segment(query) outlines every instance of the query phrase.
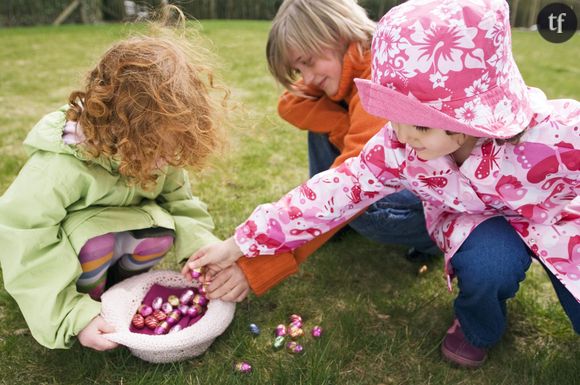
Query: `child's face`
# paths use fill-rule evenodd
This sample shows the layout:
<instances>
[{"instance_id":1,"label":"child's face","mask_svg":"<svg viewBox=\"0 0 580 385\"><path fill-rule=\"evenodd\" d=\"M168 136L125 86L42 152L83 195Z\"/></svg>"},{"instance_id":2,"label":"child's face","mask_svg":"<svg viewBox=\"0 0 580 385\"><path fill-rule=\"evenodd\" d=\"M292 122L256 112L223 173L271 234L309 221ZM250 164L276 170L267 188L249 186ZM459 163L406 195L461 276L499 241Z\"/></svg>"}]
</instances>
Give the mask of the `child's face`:
<instances>
[{"instance_id":1,"label":"child's face","mask_svg":"<svg viewBox=\"0 0 580 385\"><path fill-rule=\"evenodd\" d=\"M333 96L338 93L342 72L342 58L336 51L328 49L323 50L320 55L302 53L291 49L289 52L289 59L293 68L300 73L306 85L320 89L328 96Z\"/></svg>"},{"instance_id":2,"label":"child's face","mask_svg":"<svg viewBox=\"0 0 580 385\"><path fill-rule=\"evenodd\" d=\"M459 134L449 134L444 130L436 128L430 128L399 123L390 122L395 131L400 142L408 145L416 150L417 156L424 160L430 160L455 153L467 146L472 145L472 140L465 135Z\"/></svg>"}]
</instances>

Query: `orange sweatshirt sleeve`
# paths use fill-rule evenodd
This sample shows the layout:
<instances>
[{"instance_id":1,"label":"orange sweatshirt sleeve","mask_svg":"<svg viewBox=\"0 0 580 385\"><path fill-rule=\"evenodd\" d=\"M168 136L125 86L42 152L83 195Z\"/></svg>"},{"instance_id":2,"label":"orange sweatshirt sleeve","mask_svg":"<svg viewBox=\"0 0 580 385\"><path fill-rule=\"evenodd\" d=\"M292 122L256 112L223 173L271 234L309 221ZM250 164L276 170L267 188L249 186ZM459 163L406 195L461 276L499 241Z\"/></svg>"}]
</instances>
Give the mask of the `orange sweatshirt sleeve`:
<instances>
[{"instance_id":1,"label":"orange sweatshirt sleeve","mask_svg":"<svg viewBox=\"0 0 580 385\"><path fill-rule=\"evenodd\" d=\"M359 155L365 145L387 122L387 120L370 115L363 108L358 93L351 99L349 106L349 114L350 126L344 138L344 146L340 154L335 160L331 166L333 168L338 166L348 159Z\"/></svg>"}]
</instances>

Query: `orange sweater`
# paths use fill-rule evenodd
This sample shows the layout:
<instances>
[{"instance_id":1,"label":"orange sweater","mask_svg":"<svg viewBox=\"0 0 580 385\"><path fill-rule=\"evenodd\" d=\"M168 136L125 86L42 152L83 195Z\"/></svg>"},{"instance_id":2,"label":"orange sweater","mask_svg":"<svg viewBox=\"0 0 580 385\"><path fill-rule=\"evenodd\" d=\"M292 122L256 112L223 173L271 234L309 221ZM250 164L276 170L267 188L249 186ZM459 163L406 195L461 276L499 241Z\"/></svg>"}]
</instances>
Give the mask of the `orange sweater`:
<instances>
[{"instance_id":1,"label":"orange sweater","mask_svg":"<svg viewBox=\"0 0 580 385\"><path fill-rule=\"evenodd\" d=\"M368 50L361 56L356 44L351 44L344 56L342 74L338 92L333 97L328 97L319 90L312 89L309 94L318 95L317 99L309 99L286 92L279 99L278 112L282 118L298 128L319 133L327 133L330 141L341 152L331 167L336 167L349 158L358 155L368 140L373 136L386 124L386 120L369 115L362 107L354 81L355 78L370 79L371 55ZM244 273L254 294L261 295L292 274L298 272L298 265L321 246L341 228L347 224L346 223L316 238L290 253L259 256L252 258L240 258L237 263Z\"/></svg>"}]
</instances>

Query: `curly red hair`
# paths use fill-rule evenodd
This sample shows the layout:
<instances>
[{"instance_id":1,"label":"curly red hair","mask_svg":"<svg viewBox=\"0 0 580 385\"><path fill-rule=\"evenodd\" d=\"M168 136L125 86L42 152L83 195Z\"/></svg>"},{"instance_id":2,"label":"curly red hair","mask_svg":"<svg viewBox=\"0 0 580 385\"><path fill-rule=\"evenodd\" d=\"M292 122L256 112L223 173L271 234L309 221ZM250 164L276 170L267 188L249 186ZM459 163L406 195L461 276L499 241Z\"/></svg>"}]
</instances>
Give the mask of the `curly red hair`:
<instances>
[{"instance_id":1,"label":"curly red hair","mask_svg":"<svg viewBox=\"0 0 580 385\"><path fill-rule=\"evenodd\" d=\"M70 93L67 119L78 121L86 139L81 146L92 157L107 156L119 163L119 173L127 177L130 182L138 184L145 188L154 184L163 165L199 168L221 142L217 118L220 114L215 110L221 106L212 100L209 91L214 87L212 70L207 65L207 56L191 40L171 35L167 36L141 36L129 38L116 44L103 55L98 64L89 74L83 90Z\"/></svg>"}]
</instances>

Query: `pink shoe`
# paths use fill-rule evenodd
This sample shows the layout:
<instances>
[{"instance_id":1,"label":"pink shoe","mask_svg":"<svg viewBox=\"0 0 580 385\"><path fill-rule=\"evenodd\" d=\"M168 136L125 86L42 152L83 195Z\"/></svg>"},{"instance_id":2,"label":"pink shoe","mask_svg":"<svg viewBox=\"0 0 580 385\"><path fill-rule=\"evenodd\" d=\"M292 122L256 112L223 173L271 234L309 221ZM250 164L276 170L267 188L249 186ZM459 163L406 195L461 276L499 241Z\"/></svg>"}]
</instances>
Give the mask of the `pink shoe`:
<instances>
[{"instance_id":1,"label":"pink shoe","mask_svg":"<svg viewBox=\"0 0 580 385\"><path fill-rule=\"evenodd\" d=\"M487 350L484 348L479 348L471 345L465 337L458 320L454 318L454 321L450 328L449 328L441 346L441 351L444 357L449 361L463 367L472 368L477 368L483 365L487 357Z\"/></svg>"}]
</instances>

